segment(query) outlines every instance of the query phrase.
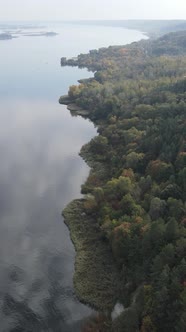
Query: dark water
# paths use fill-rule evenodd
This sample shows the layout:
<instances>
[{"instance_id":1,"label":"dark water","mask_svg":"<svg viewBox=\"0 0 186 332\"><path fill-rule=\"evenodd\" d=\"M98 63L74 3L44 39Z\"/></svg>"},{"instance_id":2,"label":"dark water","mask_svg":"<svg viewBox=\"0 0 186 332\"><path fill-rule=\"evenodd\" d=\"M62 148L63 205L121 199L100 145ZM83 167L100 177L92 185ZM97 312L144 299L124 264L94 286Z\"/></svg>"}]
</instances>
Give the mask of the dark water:
<instances>
[{"instance_id":1,"label":"dark water","mask_svg":"<svg viewBox=\"0 0 186 332\"><path fill-rule=\"evenodd\" d=\"M69 233L61 216L61 212L64 206L74 198L80 197L80 187L88 174L88 168L78 155L81 146L96 134L93 124L78 117L72 117L65 107L58 104L59 95L67 93L69 84L75 84L77 79L91 76L86 70L79 70L75 68L60 68L60 56L74 56L81 52L85 52L92 48L114 44L122 44L141 39L142 33L116 28L75 26L71 25L54 26L53 30L59 32L58 36L50 38L42 37L21 37L7 41L0 41L0 194L0 332L13 331L79 331L82 320L90 314L91 310L78 302L74 293L72 280L74 268L74 249L69 237Z\"/></svg>"}]
</instances>

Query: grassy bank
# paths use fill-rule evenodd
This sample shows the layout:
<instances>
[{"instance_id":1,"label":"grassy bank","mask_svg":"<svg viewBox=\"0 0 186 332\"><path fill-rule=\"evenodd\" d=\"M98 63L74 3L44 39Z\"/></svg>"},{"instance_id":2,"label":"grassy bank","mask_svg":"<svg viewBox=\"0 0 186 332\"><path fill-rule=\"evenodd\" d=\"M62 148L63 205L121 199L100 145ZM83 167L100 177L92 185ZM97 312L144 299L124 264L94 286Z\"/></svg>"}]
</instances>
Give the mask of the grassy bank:
<instances>
[{"instance_id":1,"label":"grassy bank","mask_svg":"<svg viewBox=\"0 0 186 332\"><path fill-rule=\"evenodd\" d=\"M102 235L98 226L95 220L84 212L84 206L85 200L81 199L79 200L74 200L64 209L63 214L66 224L69 228L72 240L74 244L77 253L75 265L74 284L77 295L82 302L90 305L96 309L103 312L110 313L117 299L119 280L118 272L115 266L108 244L102 239Z\"/></svg>"},{"instance_id":2,"label":"grassy bank","mask_svg":"<svg viewBox=\"0 0 186 332\"><path fill-rule=\"evenodd\" d=\"M86 203L86 198L72 201L63 211L64 220L70 231L71 238L76 250L75 270L74 279L74 285L76 293L80 301L105 314L109 317L118 298L120 281L119 280L119 272L114 262L110 247L104 238L96 219L91 215L87 214L84 206ZM82 193L90 193L94 186L91 184L91 178L96 178L102 182L107 174L107 171L100 162L95 160L95 156L90 151L90 143L83 145L80 154L81 156L90 168L89 176L85 184L82 184ZM69 96L62 96L59 101L62 104L66 104L68 109L78 115L85 117L87 117L88 112L84 111L70 100Z\"/></svg>"}]
</instances>

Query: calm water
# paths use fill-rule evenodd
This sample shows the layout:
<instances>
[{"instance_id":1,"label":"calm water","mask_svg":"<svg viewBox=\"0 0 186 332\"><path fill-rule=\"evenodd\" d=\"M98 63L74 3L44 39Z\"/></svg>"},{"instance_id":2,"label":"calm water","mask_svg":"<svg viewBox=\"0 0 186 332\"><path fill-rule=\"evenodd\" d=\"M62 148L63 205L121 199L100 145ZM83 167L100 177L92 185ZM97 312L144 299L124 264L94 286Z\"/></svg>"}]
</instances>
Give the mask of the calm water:
<instances>
[{"instance_id":1,"label":"calm water","mask_svg":"<svg viewBox=\"0 0 186 332\"><path fill-rule=\"evenodd\" d=\"M19 331L79 331L80 322L92 312L89 308L79 303L74 293L72 280L74 268L74 249L70 239L68 230L64 224L61 215L62 208L74 198L80 197L80 187L88 175L88 168L78 155L81 146L92 138L96 133L93 124L78 117L72 117L65 107L58 104L59 95L67 93L69 85L76 84L77 79L88 77L92 74L75 68L60 68L60 56L75 56L79 53L86 52L90 49L113 44L125 44L142 38L142 33L117 28L103 27L79 26L69 25L57 25L47 28L48 31L53 30L60 33L55 37L20 37L12 40L0 41L0 152L1 159L0 166L0 332Z\"/></svg>"}]
</instances>

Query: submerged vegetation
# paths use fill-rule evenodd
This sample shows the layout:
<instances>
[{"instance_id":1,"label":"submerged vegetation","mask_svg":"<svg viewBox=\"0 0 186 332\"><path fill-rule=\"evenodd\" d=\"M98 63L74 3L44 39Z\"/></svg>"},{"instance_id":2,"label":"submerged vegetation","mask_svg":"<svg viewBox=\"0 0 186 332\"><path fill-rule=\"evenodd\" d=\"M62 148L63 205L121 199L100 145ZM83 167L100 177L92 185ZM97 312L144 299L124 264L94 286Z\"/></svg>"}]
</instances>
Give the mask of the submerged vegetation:
<instances>
[{"instance_id":1,"label":"submerged vegetation","mask_svg":"<svg viewBox=\"0 0 186 332\"><path fill-rule=\"evenodd\" d=\"M177 32L166 35L155 41L143 41L125 46L110 47L91 51L86 55L80 54L77 59L62 59L62 65L73 65L87 68L95 72L94 79L85 80L77 86L70 86L68 97L68 104L75 104L81 109L88 111L87 115L97 126L99 135L82 148L81 154L88 162L92 169L86 182L82 187L84 199L71 204L64 213L66 221L70 226L78 254L75 268L80 270L75 277L75 284L78 295L82 300L101 310L119 301L125 308L124 312L113 322L112 327L107 326L107 331L174 332L184 332L186 328L186 164L186 32ZM82 245L83 236L84 249L77 247ZM116 279L114 287L112 278ZM96 331L90 327L89 331ZM86 282L91 282L87 287ZM104 319L100 319L102 325Z\"/></svg>"}]
</instances>

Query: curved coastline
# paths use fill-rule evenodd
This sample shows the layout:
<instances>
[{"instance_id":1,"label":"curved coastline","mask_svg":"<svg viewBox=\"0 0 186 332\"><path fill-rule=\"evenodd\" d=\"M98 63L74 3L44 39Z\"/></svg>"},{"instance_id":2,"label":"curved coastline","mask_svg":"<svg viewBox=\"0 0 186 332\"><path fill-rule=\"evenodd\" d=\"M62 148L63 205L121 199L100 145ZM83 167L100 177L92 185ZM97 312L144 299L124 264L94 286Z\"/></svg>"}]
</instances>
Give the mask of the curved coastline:
<instances>
[{"instance_id":1,"label":"curved coastline","mask_svg":"<svg viewBox=\"0 0 186 332\"><path fill-rule=\"evenodd\" d=\"M100 226L99 221L96 215L92 214L92 203L94 206L94 196L90 193L94 192L95 185L92 181L92 178L97 178L100 184L104 183L109 173L108 167L102 158L98 161L95 157L95 153L91 150L91 142L94 138L89 142L81 147L80 155L90 168L89 176L83 185L81 191L84 196L82 199L74 200L68 204L62 213L65 223L69 229L71 239L74 245L76 253L75 262L75 269L73 278L75 291L79 301L97 311L103 320L103 326L99 323L99 318L96 326L99 326L103 332L114 331L123 331L123 325L131 332L136 330L140 313L140 304L142 297L141 284L135 292L131 291L131 283L123 284L124 271L120 270L113 256L108 240L106 239L104 230ZM81 53L77 58L72 58L68 59L64 57L61 60L61 66L68 66L82 68L86 68L90 71L94 72L94 77L86 80L81 79L77 81L81 84L88 84L92 82L99 81L98 75L102 70L102 65L96 61L94 57L98 54L98 50L93 50L87 55L94 58L91 64ZM59 103L67 106L67 108L73 116L81 116L92 121L94 125L99 127L100 123L91 112L91 110L87 110L78 105L75 98L69 94L59 97ZM131 43L125 46L108 46L109 51L123 49L127 55L131 52L130 47ZM120 303L123 308L114 316L115 309ZM104 47L100 49L104 53L108 48Z\"/></svg>"},{"instance_id":2,"label":"curved coastline","mask_svg":"<svg viewBox=\"0 0 186 332\"><path fill-rule=\"evenodd\" d=\"M85 323L85 328L94 325L100 328L104 332L122 331L124 323L129 330L135 331L137 321L140 313L139 306L142 297L141 290L141 286L133 293L130 299L127 296L124 302L123 296L123 292L126 292L125 286L130 288L130 285L123 285L121 272L117 266L108 243L105 239L104 235L95 216L87 214L87 205L92 198L90 193L93 188L89 181L90 178L95 175L101 178L108 170L103 168L103 164L94 160L93 154L90 150L90 143L83 145L79 154L90 168L89 175L82 187L83 198L73 200L66 206L62 212L64 218L64 222L69 230L71 239L76 251L74 275L73 280L75 292L77 297L80 302L91 307L97 314L97 316L91 316ZM79 106L73 103L76 107L71 111L72 115L81 116L87 119L89 117L81 113ZM65 100L66 96L62 96L58 102L67 106L72 105L73 100ZM125 303L130 302L130 305L126 308L121 304L123 309L118 311L115 309L121 302ZM96 125L92 119L90 120Z\"/></svg>"},{"instance_id":3,"label":"curved coastline","mask_svg":"<svg viewBox=\"0 0 186 332\"><path fill-rule=\"evenodd\" d=\"M104 162L96 160L94 154L91 150L91 141L81 147L80 155L90 168L89 176L82 186L82 190L83 198L74 200L68 204L62 212L65 222L70 232L70 236L75 248L76 253L75 262L75 269L73 278L75 291L79 301L95 310L101 315L103 314L104 325L108 327L102 331L106 332L111 331L122 331L122 320L128 327L128 316L134 317L130 320L134 322L131 331L137 327L138 313L138 305L140 300L141 294L138 290L128 297L128 292L131 286L130 284L122 285L123 271L119 270L112 253L108 241L105 237L104 231L101 230L97 217L88 212L93 197L92 193L95 187L91 180L95 175L103 183L108 172L106 164ZM86 80L82 79L77 81L81 84L96 81L96 75L102 69L96 61L92 63L88 63L82 54L76 58L72 58L68 59L64 57L61 60L61 66L66 66L82 68L86 68L90 71L94 72L94 77ZM59 99L59 104L66 105L72 116L80 116L91 121L95 127L99 124L91 113L91 110L87 110L77 105L76 100L72 98L68 95L62 95ZM121 303L127 305L127 309L122 310L114 317L112 316L116 306ZM118 49L125 47L127 53L131 44L124 46L109 46L109 50ZM94 50L89 51L89 56L96 55L98 51ZM107 46L98 50L103 51L107 50ZM126 297L124 300L124 292Z\"/></svg>"},{"instance_id":4,"label":"curved coastline","mask_svg":"<svg viewBox=\"0 0 186 332\"><path fill-rule=\"evenodd\" d=\"M179 178L185 171L184 129L182 125L185 118L185 57L186 51L184 46L185 31L169 34L154 41L150 40L123 46L112 46L91 51L86 55L80 54L72 66L85 67L95 72L94 79L76 86L70 86L67 103L76 115L85 108L89 110L88 118L97 126L98 136L82 147L80 154L91 168L89 176L82 188L84 199L69 206L69 213L63 212L70 229L72 238L76 248L76 270L74 278L74 284L80 300L94 307L106 315L107 330L97 327L101 332L116 331L129 332L166 330L174 325L181 331L185 328L183 295L184 285L182 274L183 264L185 264L183 251L179 251L178 259L170 262L169 248L174 256L178 249L178 241L184 241L184 228L183 219L186 212L184 208L185 200L185 188ZM159 308L159 299L163 292L164 286L167 290L167 295ZM174 284L175 268L177 272L177 289L169 288L170 282ZM115 302L115 309L119 308L118 318L110 314ZM171 152L168 144L171 137L175 137ZM71 61L62 58L62 65L71 65ZM171 318L166 311L167 302L170 306ZM176 203L176 215L171 207ZM180 302L180 307L175 310L176 302ZM167 117L172 125L167 128ZM175 302L170 302L174 291ZM170 279L161 279L169 273ZM153 145L157 138L161 144ZM160 292L156 291L161 283ZM64 96L59 101L64 103ZM115 267L115 261L119 271Z\"/></svg>"},{"instance_id":5,"label":"curved coastline","mask_svg":"<svg viewBox=\"0 0 186 332\"><path fill-rule=\"evenodd\" d=\"M120 273L114 261L108 242L105 240L95 216L95 218L87 213L87 209L85 207L89 200L91 194L87 192L86 186L91 190L89 183L89 178L94 174L100 174L100 169L103 165L94 160L94 156L90 151L90 142L84 145L83 145L79 154L90 168L89 176L82 186L82 193L85 194L83 198L74 200L69 203L62 212L65 223L69 229L72 242L73 242L76 252L74 277L73 278L75 291L78 298L81 302L102 313L106 316L107 324L111 319L111 314L119 298L120 286ZM89 116L90 112L78 106L68 95L60 96L59 103L66 105L71 114L77 116L81 116L92 121L96 127L96 125Z\"/></svg>"}]
</instances>

